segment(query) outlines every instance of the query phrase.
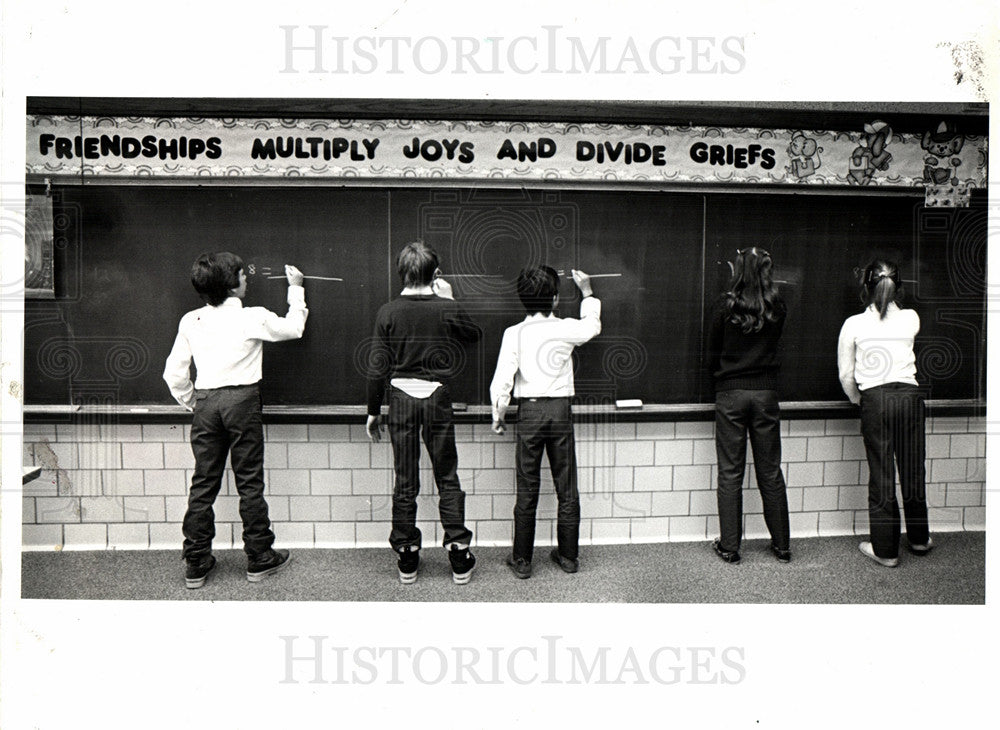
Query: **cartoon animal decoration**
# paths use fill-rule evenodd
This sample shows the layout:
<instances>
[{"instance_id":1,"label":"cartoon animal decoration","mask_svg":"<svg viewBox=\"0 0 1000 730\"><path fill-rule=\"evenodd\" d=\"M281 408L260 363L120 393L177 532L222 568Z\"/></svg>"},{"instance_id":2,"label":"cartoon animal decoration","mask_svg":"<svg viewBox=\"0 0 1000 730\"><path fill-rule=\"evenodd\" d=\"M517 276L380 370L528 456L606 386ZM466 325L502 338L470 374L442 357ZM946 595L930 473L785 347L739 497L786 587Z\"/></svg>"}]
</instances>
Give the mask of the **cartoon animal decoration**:
<instances>
[{"instance_id":1,"label":"cartoon animal decoration","mask_svg":"<svg viewBox=\"0 0 1000 730\"><path fill-rule=\"evenodd\" d=\"M788 170L800 180L812 176L821 165L819 154L824 148L818 147L815 139L808 137L801 131L795 131L792 136L787 152L791 161Z\"/></svg>"},{"instance_id":2,"label":"cartoon animal decoration","mask_svg":"<svg viewBox=\"0 0 1000 730\"><path fill-rule=\"evenodd\" d=\"M953 128L949 126L946 122L942 121L934 132L926 131L923 136L921 146L928 154L924 159L924 174L923 179L925 183L936 185L944 185L950 181L954 185L958 185L957 167L961 165L961 159L957 156L964 144L964 136L956 134Z\"/></svg>"},{"instance_id":3,"label":"cartoon animal decoration","mask_svg":"<svg viewBox=\"0 0 1000 730\"><path fill-rule=\"evenodd\" d=\"M884 171L888 168L893 156L886 150L892 139L892 131L888 124L880 120L876 120L871 123L864 125L864 132L858 146L854 149L849 160L848 181L850 185L868 185L877 171Z\"/></svg>"}]
</instances>

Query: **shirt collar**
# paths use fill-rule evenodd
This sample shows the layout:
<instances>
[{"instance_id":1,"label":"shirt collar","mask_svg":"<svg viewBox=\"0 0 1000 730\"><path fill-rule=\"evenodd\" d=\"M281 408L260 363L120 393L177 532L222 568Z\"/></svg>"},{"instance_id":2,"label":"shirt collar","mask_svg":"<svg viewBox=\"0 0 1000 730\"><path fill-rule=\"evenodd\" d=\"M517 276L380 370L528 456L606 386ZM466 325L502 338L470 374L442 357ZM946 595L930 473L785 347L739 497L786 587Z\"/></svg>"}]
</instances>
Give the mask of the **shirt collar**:
<instances>
[{"instance_id":1,"label":"shirt collar","mask_svg":"<svg viewBox=\"0 0 1000 730\"><path fill-rule=\"evenodd\" d=\"M242 308L243 304L241 299L239 297L229 296L223 303L218 306L223 307L233 307Z\"/></svg>"},{"instance_id":2,"label":"shirt collar","mask_svg":"<svg viewBox=\"0 0 1000 730\"><path fill-rule=\"evenodd\" d=\"M429 285L425 286L419 287L405 287L401 292L400 296L434 295L433 288Z\"/></svg>"},{"instance_id":3,"label":"shirt collar","mask_svg":"<svg viewBox=\"0 0 1000 730\"><path fill-rule=\"evenodd\" d=\"M525 321L538 321L555 317L555 312L550 312L546 314L541 312L534 312L536 313L526 316Z\"/></svg>"}]
</instances>

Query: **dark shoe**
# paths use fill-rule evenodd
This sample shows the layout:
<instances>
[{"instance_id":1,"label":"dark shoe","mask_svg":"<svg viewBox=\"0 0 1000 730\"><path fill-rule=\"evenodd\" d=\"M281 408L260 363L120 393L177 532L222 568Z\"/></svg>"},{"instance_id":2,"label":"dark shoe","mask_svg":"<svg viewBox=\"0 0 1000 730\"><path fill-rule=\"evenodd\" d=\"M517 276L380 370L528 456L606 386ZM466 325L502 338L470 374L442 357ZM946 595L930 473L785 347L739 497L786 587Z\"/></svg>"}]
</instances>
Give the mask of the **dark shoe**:
<instances>
[{"instance_id":1,"label":"dark shoe","mask_svg":"<svg viewBox=\"0 0 1000 730\"><path fill-rule=\"evenodd\" d=\"M248 560L247 579L251 582L260 582L266 577L279 571L285 567L290 561L290 555L288 550L284 549L276 550L270 549L266 552Z\"/></svg>"},{"instance_id":2,"label":"dark shoe","mask_svg":"<svg viewBox=\"0 0 1000 730\"><path fill-rule=\"evenodd\" d=\"M196 562L188 562L186 569L185 580L186 588L191 589L197 589L203 587L207 581L207 577L216 566L216 560L214 556L210 555L208 557Z\"/></svg>"},{"instance_id":3,"label":"dark shoe","mask_svg":"<svg viewBox=\"0 0 1000 730\"><path fill-rule=\"evenodd\" d=\"M518 579L527 579L531 577L531 563L525 559L521 558L516 558L512 555L509 555L506 561L507 564Z\"/></svg>"},{"instance_id":4,"label":"dark shoe","mask_svg":"<svg viewBox=\"0 0 1000 730\"><path fill-rule=\"evenodd\" d=\"M731 564L739 564L741 561L741 557L737 551L727 551L722 549L721 546L720 539L716 538L713 543L713 548L716 554L724 561Z\"/></svg>"},{"instance_id":5,"label":"dark shoe","mask_svg":"<svg viewBox=\"0 0 1000 730\"><path fill-rule=\"evenodd\" d=\"M452 567L454 584L463 585L469 582L477 561L467 546L460 546L456 544L449 545L448 555Z\"/></svg>"},{"instance_id":6,"label":"dark shoe","mask_svg":"<svg viewBox=\"0 0 1000 730\"><path fill-rule=\"evenodd\" d=\"M859 544L859 549L866 557L883 566L893 568L898 565L898 558L881 558L875 554L871 542L863 542Z\"/></svg>"},{"instance_id":7,"label":"dark shoe","mask_svg":"<svg viewBox=\"0 0 1000 730\"><path fill-rule=\"evenodd\" d=\"M419 547L415 546L408 546L399 550L399 555L397 564L400 582L403 584L412 584L416 582L418 573L420 559L419 556Z\"/></svg>"},{"instance_id":8,"label":"dark shoe","mask_svg":"<svg viewBox=\"0 0 1000 730\"><path fill-rule=\"evenodd\" d=\"M908 543L908 548L911 553L915 555L922 556L930 552L934 545L932 538L929 536L926 544L921 545Z\"/></svg>"},{"instance_id":9,"label":"dark shoe","mask_svg":"<svg viewBox=\"0 0 1000 730\"><path fill-rule=\"evenodd\" d=\"M574 559L570 559L563 556L559 553L558 548L553 548L550 554L551 559L566 573L576 573L578 570L578 561Z\"/></svg>"},{"instance_id":10,"label":"dark shoe","mask_svg":"<svg viewBox=\"0 0 1000 730\"><path fill-rule=\"evenodd\" d=\"M788 563L791 559L791 551L788 549L783 549L777 548L772 542L770 548L770 549L778 561L782 563Z\"/></svg>"}]
</instances>

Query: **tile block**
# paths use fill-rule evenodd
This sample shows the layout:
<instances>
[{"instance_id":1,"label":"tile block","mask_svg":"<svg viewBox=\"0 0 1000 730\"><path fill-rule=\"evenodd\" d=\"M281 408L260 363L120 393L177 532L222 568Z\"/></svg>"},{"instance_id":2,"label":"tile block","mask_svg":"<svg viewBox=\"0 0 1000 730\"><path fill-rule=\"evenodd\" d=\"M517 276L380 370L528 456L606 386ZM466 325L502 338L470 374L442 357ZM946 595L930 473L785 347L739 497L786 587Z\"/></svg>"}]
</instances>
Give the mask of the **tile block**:
<instances>
[{"instance_id":1,"label":"tile block","mask_svg":"<svg viewBox=\"0 0 1000 730\"><path fill-rule=\"evenodd\" d=\"M59 524L47 524L43 525L23 525L21 536L22 544L25 548L46 549L61 548L63 544L63 525Z\"/></svg>"},{"instance_id":2,"label":"tile block","mask_svg":"<svg viewBox=\"0 0 1000 730\"><path fill-rule=\"evenodd\" d=\"M334 469L351 468L370 468L370 449L368 443L340 443L334 442L329 444L329 467Z\"/></svg>"},{"instance_id":3,"label":"tile block","mask_svg":"<svg viewBox=\"0 0 1000 730\"><path fill-rule=\"evenodd\" d=\"M352 470L311 469L310 474L310 493L314 495L348 495L352 493ZM359 470L357 474L372 473L368 470Z\"/></svg>"},{"instance_id":4,"label":"tile block","mask_svg":"<svg viewBox=\"0 0 1000 730\"><path fill-rule=\"evenodd\" d=\"M164 468L163 444L158 442L147 443L140 442L136 443L121 443L122 453L122 467L128 469L160 469Z\"/></svg>"},{"instance_id":5,"label":"tile block","mask_svg":"<svg viewBox=\"0 0 1000 730\"><path fill-rule=\"evenodd\" d=\"M330 497L324 496L291 496L289 500L289 510L290 520L294 522L308 521L313 522L325 522L330 520L331 516Z\"/></svg>"},{"instance_id":6,"label":"tile block","mask_svg":"<svg viewBox=\"0 0 1000 730\"><path fill-rule=\"evenodd\" d=\"M693 464L694 442L688 438L683 440L655 441L655 466L684 465ZM713 463L715 459L713 452L713 458L706 463Z\"/></svg>"},{"instance_id":7,"label":"tile block","mask_svg":"<svg viewBox=\"0 0 1000 730\"><path fill-rule=\"evenodd\" d=\"M114 522L122 522L124 518L123 505L124 498L118 497L80 497L80 509L81 521L90 523L99 522L105 523Z\"/></svg>"},{"instance_id":8,"label":"tile block","mask_svg":"<svg viewBox=\"0 0 1000 730\"><path fill-rule=\"evenodd\" d=\"M189 444L185 442L165 442L163 445L164 461L164 467L168 469L193 469L195 465L195 459L191 448Z\"/></svg>"},{"instance_id":9,"label":"tile block","mask_svg":"<svg viewBox=\"0 0 1000 730\"><path fill-rule=\"evenodd\" d=\"M675 492L652 493L651 514L655 517L669 516L667 517L689 515L689 492L677 491Z\"/></svg>"},{"instance_id":10,"label":"tile block","mask_svg":"<svg viewBox=\"0 0 1000 730\"><path fill-rule=\"evenodd\" d=\"M330 467L330 446L324 442L308 442L304 443L288 443L287 448L287 456L289 467L297 469L326 469ZM369 449L365 448L361 461L367 462Z\"/></svg>"},{"instance_id":11,"label":"tile block","mask_svg":"<svg viewBox=\"0 0 1000 730\"><path fill-rule=\"evenodd\" d=\"M642 466L640 467L635 467L633 473L633 489L636 491L649 491L658 492L671 490L673 483L673 468L668 466Z\"/></svg>"},{"instance_id":12,"label":"tile block","mask_svg":"<svg viewBox=\"0 0 1000 730\"><path fill-rule=\"evenodd\" d=\"M145 549L150 546L149 529L148 525L140 523L108 524L107 529L107 544L109 548L115 549L132 550Z\"/></svg>"},{"instance_id":13,"label":"tile block","mask_svg":"<svg viewBox=\"0 0 1000 730\"><path fill-rule=\"evenodd\" d=\"M355 547L355 529L352 523L316 523L314 527L315 543L316 547L324 548Z\"/></svg>"},{"instance_id":14,"label":"tile block","mask_svg":"<svg viewBox=\"0 0 1000 730\"><path fill-rule=\"evenodd\" d=\"M35 502L36 521L41 524L48 523L73 523L80 522L80 497L36 497Z\"/></svg>"},{"instance_id":15,"label":"tile block","mask_svg":"<svg viewBox=\"0 0 1000 730\"><path fill-rule=\"evenodd\" d=\"M819 487L815 486L803 489L803 498L802 509L807 512L829 510L838 510L839 488L836 486L827 486Z\"/></svg>"},{"instance_id":16,"label":"tile block","mask_svg":"<svg viewBox=\"0 0 1000 730\"><path fill-rule=\"evenodd\" d=\"M161 522L165 520L165 502L163 496L147 496L139 497L127 496L122 498L124 505L124 522Z\"/></svg>"},{"instance_id":17,"label":"tile block","mask_svg":"<svg viewBox=\"0 0 1000 730\"><path fill-rule=\"evenodd\" d=\"M149 535L149 545L151 549L178 549L178 555L183 542L183 537L181 524L172 522L170 523L152 523L148 525Z\"/></svg>"},{"instance_id":18,"label":"tile block","mask_svg":"<svg viewBox=\"0 0 1000 730\"><path fill-rule=\"evenodd\" d=\"M715 490L716 482L713 478L712 466L706 465L695 465L685 466L673 466L673 490L695 490L708 489Z\"/></svg>"},{"instance_id":19,"label":"tile block","mask_svg":"<svg viewBox=\"0 0 1000 730\"><path fill-rule=\"evenodd\" d=\"M189 485L187 472L181 469L172 469L168 470L146 470L144 475L145 495L172 496L187 495Z\"/></svg>"},{"instance_id":20,"label":"tile block","mask_svg":"<svg viewBox=\"0 0 1000 730\"><path fill-rule=\"evenodd\" d=\"M106 548L108 543L106 524L67 524L64 528L64 550L102 550Z\"/></svg>"},{"instance_id":21,"label":"tile block","mask_svg":"<svg viewBox=\"0 0 1000 730\"><path fill-rule=\"evenodd\" d=\"M701 516L678 516L669 518L669 540L674 541L696 541L708 539L708 518ZM714 520L712 530L717 529L717 520Z\"/></svg>"},{"instance_id":22,"label":"tile block","mask_svg":"<svg viewBox=\"0 0 1000 730\"><path fill-rule=\"evenodd\" d=\"M854 533L854 515L853 511L835 511L833 512L823 512L819 513L818 534L822 536L850 535Z\"/></svg>"},{"instance_id":23,"label":"tile block","mask_svg":"<svg viewBox=\"0 0 1000 730\"><path fill-rule=\"evenodd\" d=\"M188 442L182 425L178 424L146 424L142 426L142 440L149 442L153 441L164 442Z\"/></svg>"},{"instance_id":24,"label":"tile block","mask_svg":"<svg viewBox=\"0 0 1000 730\"><path fill-rule=\"evenodd\" d=\"M843 451L843 438L839 436L825 436L821 437L811 437L808 439L807 454L807 460L812 462L841 460Z\"/></svg>"},{"instance_id":25,"label":"tile block","mask_svg":"<svg viewBox=\"0 0 1000 730\"><path fill-rule=\"evenodd\" d=\"M653 542L664 542L668 539L670 523L670 518L661 516L659 517L650 517L643 519L633 519L631 523L631 532L630 539L632 543Z\"/></svg>"}]
</instances>

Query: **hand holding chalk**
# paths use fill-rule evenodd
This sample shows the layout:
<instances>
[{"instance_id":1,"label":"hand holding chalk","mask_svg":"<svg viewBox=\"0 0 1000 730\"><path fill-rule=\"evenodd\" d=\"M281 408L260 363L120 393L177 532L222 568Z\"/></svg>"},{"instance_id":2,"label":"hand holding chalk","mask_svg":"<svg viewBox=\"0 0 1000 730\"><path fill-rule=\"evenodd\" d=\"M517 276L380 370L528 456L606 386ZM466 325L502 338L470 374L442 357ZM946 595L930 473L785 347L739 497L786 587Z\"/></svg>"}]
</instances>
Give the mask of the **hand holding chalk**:
<instances>
[{"instance_id":1,"label":"hand holding chalk","mask_svg":"<svg viewBox=\"0 0 1000 730\"><path fill-rule=\"evenodd\" d=\"M493 420L491 428L493 432L500 435L504 434L506 430L506 426L504 420L500 419L501 420Z\"/></svg>"},{"instance_id":2,"label":"hand holding chalk","mask_svg":"<svg viewBox=\"0 0 1000 730\"><path fill-rule=\"evenodd\" d=\"M573 269L572 268L571 272L574 283L577 285L584 297L589 297L593 295L590 278L585 272Z\"/></svg>"},{"instance_id":3,"label":"hand holding chalk","mask_svg":"<svg viewBox=\"0 0 1000 730\"><path fill-rule=\"evenodd\" d=\"M290 286L302 286L304 277L301 271L294 266L285 264L285 274Z\"/></svg>"},{"instance_id":4,"label":"hand holding chalk","mask_svg":"<svg viewBox=\"0 0 1000 730\"><path fill-rule=\"evenodd\" d=\"M438 271L433 281L432 286L434 293L441 297L448 299L454 299L453 291L451 286L447 281L440 277L440 271Z\"/></svg>"}]
</instances>

